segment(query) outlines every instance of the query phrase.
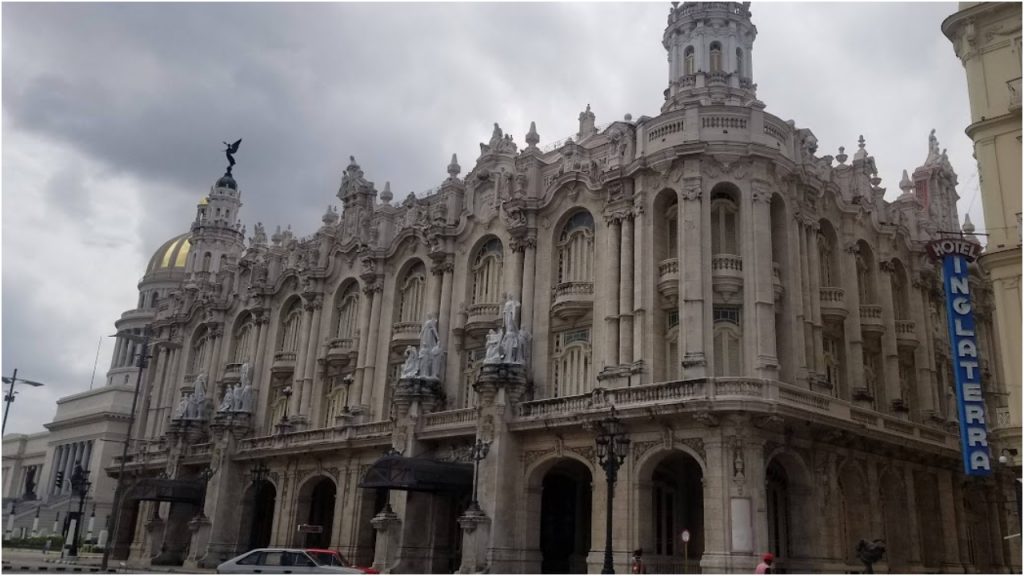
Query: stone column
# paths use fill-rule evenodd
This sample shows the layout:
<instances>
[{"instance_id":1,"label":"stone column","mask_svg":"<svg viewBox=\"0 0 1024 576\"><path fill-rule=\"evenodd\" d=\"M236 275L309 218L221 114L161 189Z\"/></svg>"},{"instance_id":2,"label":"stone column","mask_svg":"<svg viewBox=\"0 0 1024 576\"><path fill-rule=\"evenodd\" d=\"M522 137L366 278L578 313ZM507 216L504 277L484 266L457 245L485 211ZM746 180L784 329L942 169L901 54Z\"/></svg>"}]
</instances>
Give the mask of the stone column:
<instances>
[{"instance_id":1,"label":"stone column","mask_svg":"<svg viewBox=\"0 0 1024 576\"><path fill-rule=\"evenodd\" d=\"M390 573L392 568L395 564L400 545L401 530L402 522L398 516L391 508L389 504L371 520L372 527L377 531L376 543L374 555L373 568L382 573Z\"/></svg>"},{"instance_id":2,"label":"stone column","mask_svg":"<svg viewBox=\"0 0 1024 576\"><path fill-rule=\"evenodd\" d=\"M846 399L852 399L851 389L866 386L864 375L863 339L860 321L860 302L857 278L856 256L858 249L855 243L850 243L845 248L840 258L842 262L842 275L845 301L848 314L844 322L846 345Z\"/></svg>"},{"instance_id":3,"label":"stone column","mask_svg":"<svg viewBox=\"0 0 1024 576\"><path fill-rule=\"evenodd\" d=\"M907 466L903 470L903 482L906 489L906 501L908 506L907 526L908 530L906 541L909 548L907 558L913 568L921 568L921 556L920 551L921 543L920 528L918 522L916 492L913 469Z\"/></svg>"},{"instance_id":4,"label":"stone column","mask_svg":"<svg viewBox=\"0 0 1024 576\"><path fill-rule=\"evenodd\" d=\"M212 394L215 388L215 384L218 379L224 364L221 357L221 353L224 336L224 331L223 324L219 324L210 328L212 337L214 338L214 344L208 366L207 372L210 389L207 394Z\"/></svg>"},{"instance_id":5,"label":"stone column","mask_svg":"<svg viewBox=\"0 0 1024 576\"><path fill-rule=\"evenodd\" d=\"M811 338L808 350L812 356L807 365L811 366L816 378L820 378L824 375L823 352L823 322L820 303L822 285L820 257L818 252L817 237L819 226L817 222L813 221L809 223L807 234L807 249L809 260L810 283L809 281L811 313L810 319L811 329ZM859 341L859 311L855 310L850 314L858 319L858 343ZM848 310L850 306L848 293L846 303ZM840 395L842 391L833 391L833 394ZM847 332L849 329L849 325L847 320Z\"/></svg>"},{"instance_id":6,"label":"stone column","mask_svg":"<svg viewBox=\"0 0 1024 576\"><path fill-rule=\"evenodd\" d=\"M605 266L606 294L607 302L604 308L606 312L605 356L603 363L604 369L610 369L619 365L618 331L619 285L618 276L620 269L621 245L621 220L619 215L606 215L607 240L606 240L608 260Z\"/></svg>"},{"instance_id":7,"label":"stone column","mask_svg":"<svg viewBox=\"0 0 1024 576\"><path fill-rule=\"evenodd\" d=\"M882 309L882 319L885 331L882 335L881 342L884 366L884 374L887 406L885 411L894 411L895 406L901 406L904 402L899 374L899 360L896 336L894 300L892 290L892 275L894 271L894 266L891 261L880 261L878 265L880 274L877 288Z\"/></svg>"},{"instance_id":8,"label":"stone column","mask_svg":"<svg viewBox=\"0 0 1024 576\"><path fill-rule=\"evenodd\" d=\"M438 264L441 270L442 274L441 299L438 324L440 337L444 348L446 349L450 342L451 313L453 290L453 276L454 264L448 256L443 262Z\"/></svg>"},{"instance_id":9,"label":"stone column","mask_svg":"<svg viewBox=\"0 0 1024 576\"><path fill-rule=\"evenodd\" d=\"M704 550L700 565L700 571L704 573L723 573L729 571L730 561L729 557L731 548L730 503L728 480L726 474L726 460L732 461L725 456L725 447L719 431L714 430L704 437L705 461L705 474L703 478L704 530Z\"/></svg>"},{"instance_id":10,"label":"stone column","mask_svg":"<svg viewBox=\"0 0 1024 576\"><path fill-rule=\"evenodd\" d=\"M633 334L634 280L633 273L634 263L633 244L634 236L632 214L624 217L620 226L621 230L619 267L619 298L618 309L619 321L618 350L619 364L630 364L633 359Z\"/></svg>"},{"instance_id":11,"label":"stone column","mask_svg":"<svg viewBox=\"0 0 1024 576\"><path fill-rule=\"evenodd\" d=\"M360 300L358 353L356 361L356 368L353 375L354 381L350 393L350 407L354 408L361 405L361 394L367 361L367 351L369 339L371 310L374 291L365 283Z\"/></svg>"},{"instance_id":12,"label":"stone column","mask_svg":"<svg viewBox=\"0 0 1024 576\"><path fill-rule=\"evenodd\" d=\"M787 358L780 358L781 367L785 367L788 362L791 366L788 372L796 383L807 386L807 377L804 332L806 292L805 293L804 270L800 249L802 245L803 225L797 224L787 232L787 246L783 247L788 262L783 271L784 292L783 296L789 304L785 312L790 319L783 329L790 332L790 347ZM790 222L797 222L796 218Z\"/></svg>"},{"instance_id":13,"label":"stone column","mask_svg":"<svg viewBox=\"0 0 1024 576\"><path fill-rule=\"evenodd\" d=\"M443 285L443 268L437 264L433 264L430 269L431 274L429 276L427 300L425 310L428 318L432 315L439 316Z\"/></svg>"},{"instance_id":14,"label":"stone column","mask_svg":"<svg viewBox=\"0 0 1024 576\"><path fill-rule=\"evenodd\" d=\"M521 314L521 326L533 334L533 319L535 303L536 251L536 237L531 234L524 241L523 289L523 296Z\"/></svg>"},{"instance_id":15,"label":"stone column","mask_svg":"<svg viewBox=\"0 0 1024 576\"><path fill-rule=\"evenodd\" d=\"M303 379L302 413L312 419L312 399L315 394L315 387L316 359L320 343L320 329L323 312L323 294L315 294L310 299L307 305L311 314L311 325L306 347L307 351L304 361L305 365Z\"/></svg>"},{"instance_id":16,"label":"stone column","mask_svg":"<svg viewBox=\"0 0 1024 576\"><path fill-rule=\"evenodd\" d=\"M772 189L769 183L755 180L752 184L752 200L750 216L751 223L744 227L751 236L753 242L752 251L743 256L750 265L746 265L744 294L751 294L752 307L748 309L750 313L745 315L754 323L752 333L744 338L747 342L752 335L756 340L750 348L756 351L756 357L748 364L759 377L771 379L778 379L778 359L775 324L775 305L773 279L773 258L770 205Z\"/></svg>"},{"instance_id":17,"label":"stone column","mask_svg":"<svg viewBox=\"0 0 1024 576\"><path fill-rule=\"evenodd\" d=\"M367 348L367 364L365 365L360 404L369 411L373 393L376 359L381 330L380 330L382 298L382 287L379 280L371 288L373 294Z\"/></svg>"},{"instance_id":18,"label":"stone column","mask_svg":"<svg viewBox=\"0 0 1024 576\"><path fill-rule=\"evenodd\" d=\"M633 245L634 249L633 266L633 332L633 356L631 360L633 364L642 363L645 356L644 342L646 318L644 303L644 289L647 284L647 276L643 273L645 259L642 257L645 229L643 216L644 212L643 205L638 203L634 208L634 234ZM643 383L643 372L640 372L640 379L637 384ZM641 247L638 251L635 247Z\"/></svg>"},{"instance_id":19,"label":"stone column","mask_svg":"<svg viewBox=\"0 0 1024 576\"><path fill-rule=\"evenodd\" d=\"M293 398L288 407L290 418L302 415L303 380L305 368L305 364L304 360L309 336L309 332L311 321L311 310L304 301L301 321L298 336L298 343L295 354L294 371L292 376L293 386Z\"/></svg>"},{"instance_id":20,"label":"stone column","mask_svg":"<svg viewBox=\"0 0 1024 576\"><path fill-rule=\"evenodd\" d=\"M914 352L914 356L917 385L916 396L917 408L920 414L925 418L938 416L937 404L935 395L934 362L930 323L926 307L927 299L927 294L922 283L916 277L911 283L911 289L909 297L918 343Z\"/></svg>"},{"instance_id":21,"label":"stone column","mask_svg":"<svg viewBox=\"0 0 1024 576\"><path fill-rule=\"evenodd\" d=\"M954 487L952 476L949 470L938 470L935 475L937 479L944 546L943 547L944 557L943 562L944 572L963 572L963 567L960 561L960 551Z\"/></svg>"},{"instance_id":22,"label":"stone column","mask_svg":"<svg viewBox=\"0 0 1024 576\"><path fill-rule=\"evenodd\" d=\"M679 312L680 322L679 339L680 347L679 354L683 378L700 378L707 375L705 339L711 331L705 314L711 301L705 302L705 290L710 288L710 275L705 276L705 265L710 254L710 243L703 238L705 231L709 230L710 214L710 203L702 202L702 181L700 177L688 177L683 180L683 190L678 214L679 244L677 252L679 272Z\"/></svg>"},{"instance_id":23,"label":"stone column","mask_svg":"<svg viewBox=\"0 0 1024 576\"><path fill-rule=\"evenodd\" d=\"M516 239L510 242L510 246L512 253L511 273L508 277L508 287L507 292L511 294L516 300L522 302L525 253L525 240Z\"/></svg>"}]
</instances>

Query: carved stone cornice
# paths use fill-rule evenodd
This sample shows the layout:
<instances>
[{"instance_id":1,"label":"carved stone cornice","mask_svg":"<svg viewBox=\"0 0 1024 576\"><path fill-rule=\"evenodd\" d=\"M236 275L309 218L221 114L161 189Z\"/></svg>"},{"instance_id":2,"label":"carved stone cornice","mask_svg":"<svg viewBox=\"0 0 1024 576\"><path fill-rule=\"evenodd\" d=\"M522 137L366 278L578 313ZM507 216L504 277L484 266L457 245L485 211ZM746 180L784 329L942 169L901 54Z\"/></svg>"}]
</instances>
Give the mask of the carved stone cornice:
<instances>
[{"instance_id":1,"label":"carved stone cornice","mask_svg":"<svg viewBox=\"0 0 1024 576\"><path fill-rule=\"evenodd\" d=\"M306 292L301 295L304 309L308 311L315 311L321 309L323 304L323 294L316 292Z\"/></svg>"}]
</instances>

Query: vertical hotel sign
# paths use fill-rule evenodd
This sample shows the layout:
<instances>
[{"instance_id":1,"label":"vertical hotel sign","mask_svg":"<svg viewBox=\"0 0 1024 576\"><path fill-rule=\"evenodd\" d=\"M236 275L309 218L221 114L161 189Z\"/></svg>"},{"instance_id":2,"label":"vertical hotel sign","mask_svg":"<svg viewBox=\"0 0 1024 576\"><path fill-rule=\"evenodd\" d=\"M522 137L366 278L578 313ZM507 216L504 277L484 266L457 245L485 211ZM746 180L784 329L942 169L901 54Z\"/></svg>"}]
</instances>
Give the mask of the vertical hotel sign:
<instances>
[{"instance_id":1,"label":"vertical hotel sign","mask_svg":"<svg viewBox=\"0 0 1024 576\"><path fill-rule=\"evenodd\" d=\"M991 459L987 439L987 428L982 390L975 323L969 285L968 263L974 260L980 251L980 245L960 238L949 238L935 241L928 245L931 255L942 262L944 287L946 291L948 327L952 352L964 469L967 476L989 476L991 472Z\"/></svg>"}]
</instances>

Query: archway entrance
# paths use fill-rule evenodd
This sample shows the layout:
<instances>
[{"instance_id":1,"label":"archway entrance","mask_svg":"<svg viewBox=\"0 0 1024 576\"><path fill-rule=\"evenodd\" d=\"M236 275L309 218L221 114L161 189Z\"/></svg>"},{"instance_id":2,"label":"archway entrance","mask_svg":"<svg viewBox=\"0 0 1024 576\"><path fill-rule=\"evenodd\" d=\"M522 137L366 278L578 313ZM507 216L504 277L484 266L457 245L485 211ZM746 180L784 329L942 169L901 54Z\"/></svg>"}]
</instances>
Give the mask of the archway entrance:
<instances>
[{"instance_id":1,"label":"archway entrance","mask_svg":"<svg viewBox=\"0 0 1024 576\"><path fill-rule=\"evenodd\" d=\"M671 451L645 465L640 474L639 504L640 508L639 523L640 542L649 573L681 573L685 571L699 571L699 564L704 550L703 501L702 471L697 461L686 452ZM685 550L681 541L682 530L689 530L690 540Z\"/></svg>"},{"instance_id":2,"label":"archway entrance","mask_svg":"<svg viewBox=\"0 0 1024 576\"><path fill-rule=\"evenodd\" d=\"M811 566L796 560L814 557L823 538L810 528L815 525L815 513L810 474L800 458L790 453L781 453L771 457L766 470L766 512L768 540L768 551L776 556L776 569L790 571L803 571L812 570Z\"/></svg>"},{"instance_id":3,"label":"archway entrance","mask_svg":"<svg viewBox=\"0 0 1024 576\"><path fill-rule=\"evenodd\" d=\"M542 556L541 573L587 573L586 558L590 550L591 540L591 527L592 477L588 467L574 460L566 459L554 465L545 475L542 482L540 529L540 547Z\"/></svg>"},{"instance_id":4,"label":"archway entrance","mask_svg":"<svg viewBox=\"0 0 1024 576\"><path fill-rule=\"evenodd\" d=\"M301 530L297 531L296 545L303 546L307 548L326 548L330 545L334 520L334 514L336 494L336 484L329 478L320 476L308 480L300 490L297 505L297 517Z\"/></svg>"},{"instance_id":5,"label":"archway entrance","mask_svg":"<svg viewBox=\"0 0 1024 576\"><path fill-rule=\"evenodd\" d=\"M259 483L249 487L243 502L243 516L241 537L247 546L246 550L270 546L273 525L276 496L276 489L270 481L264 480Z\"/></svg>"}]
</instances>

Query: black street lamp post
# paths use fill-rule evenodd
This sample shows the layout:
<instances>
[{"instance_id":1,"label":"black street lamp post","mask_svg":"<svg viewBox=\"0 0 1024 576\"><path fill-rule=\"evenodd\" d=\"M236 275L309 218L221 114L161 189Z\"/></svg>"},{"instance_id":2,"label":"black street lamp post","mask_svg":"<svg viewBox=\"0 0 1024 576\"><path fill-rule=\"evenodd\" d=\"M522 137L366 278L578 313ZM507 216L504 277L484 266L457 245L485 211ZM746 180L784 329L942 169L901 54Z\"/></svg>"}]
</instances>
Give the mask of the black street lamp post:
<instances>
[{"instance_id":1,"label":"black street lamp post","mask_svg":"<svg viewBox=\"0 0 1024 576\"><path fill-rule=\"evenodd\" d=\"M2 427L2 432L5 432L10 406L15 399L15 391L14 389L16 381L17 382L35 387L45 386L42 383L17 377L17 370L15 368L11 377L2 377L2 382L9 385L9 390L4 396L4 400L5 406Z\"/></svg>"},{"instance_id":2,"label":"black street lamp post","mask_svg":"<svg viewBox=\"0 0 1024 576\"><path fill-rule=\"evenodd\" d=\"M85 498L91 486L91 482L88 481L89 471L83 469L80 464L76 464L71 477L72 492L79 497L79 502L74 532L68 554L71 557L77 557L79 540L84 511L84 504Z\"/></svg>"},{"instance_id":3,"label":"black street lamp post","mask_svg":"<svg viewBox=\"0 0 1024 576\"><path fill-rule=\"evenodd\" d=\"M614 487L617 479L617 474L628 453L630 442L621 423L615 415L613 407L611 415L598 423L599 432L596 438L596 447L599 463L606 473L607 485L605 551L601 574L614 574L612 550L612 527Z\"/></svg>"},{"instance_id":4,"label":"black street lamp post","mask_svg":"<svg viewBox=\"0 0 1024 576\"><path fill-rule=\"evenodd\" d=\"M478 488L479 464L488 454L491 441L484 441L478 438L472 448L471 455L474 461L474 467L473 486L472 499L469 507L469 511L479 512L481 510L478 501Z\"/></svg>"}]
</instances>

